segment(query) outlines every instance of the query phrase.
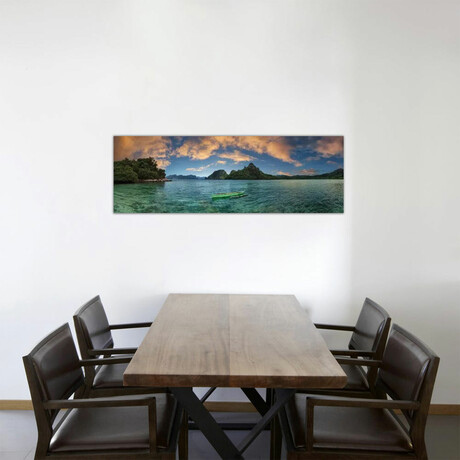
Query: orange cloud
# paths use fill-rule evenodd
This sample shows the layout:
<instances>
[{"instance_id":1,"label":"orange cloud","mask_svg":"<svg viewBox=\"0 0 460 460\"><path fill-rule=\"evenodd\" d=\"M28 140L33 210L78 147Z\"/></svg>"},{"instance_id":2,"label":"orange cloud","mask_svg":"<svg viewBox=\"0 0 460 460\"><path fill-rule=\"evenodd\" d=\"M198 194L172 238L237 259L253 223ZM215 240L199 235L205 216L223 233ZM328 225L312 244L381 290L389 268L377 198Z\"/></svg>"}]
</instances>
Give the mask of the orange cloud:
<instances>
[{"instance_id":1,"label":"orange cloud","mask_svg":"<svg viewBox=\"0 0 460 460\"><path fill-rule=\"evenodd\" d=\"M235 162L236 163L255 160L254 159L256 158L253 157L235 150L233 153L225 153L219 154L219 157L229 159Z\"/></svg>"},{"instance_id":2,"label":"orange cloud","mask_svg":"<svg viewBox=\"0 0 460 460\"><path fill-rule=\"evenodd\" d=\"M279 175L288 176L292 176L292 174L287 172L279 171L275 174Z\"/></svg>"},{"instance_id":3,"label":"orange cloud","mask_svg":"<svg viewBox=\"0 0 460 460\"><path fill-rule=\"evenodd\" d=\"M152 157L156 159L166 159L170 151L171 145L170 138L163 136L114 136L114 161L119 161L127 158L132 159Z\"/></svg>"},{"instance_id":4,"label":"orange cloud","mask_svg":"<svg viewBox=\"0 0 460 460\"><path fill-rule=\"evenodd\" d=\"M299 174L304 175L312 175L316 174L317 171L313 168L309 168L311 169L303 169L299 171Z\"/></svg>"},{"instance_id":5,"label":"orange cloud","mask_svg":"<svg viewBox=\"0 0 460 460\"><path fill-rule=\"evenodd\" d=\"M343 136L326 136L328 137L323 137L317 141L315 149L321 156L326 158L337 155L343 155Z\"/></svg>"},{"instance_id":6,"label":"orange cloud","mask_svg":"<svg viewBox=\"0 0 460 460\"><path fill-rule=\"evenodd\" d=\"M227 163L227 161L223 160L219 160L215 163L219 164L223 164L222 165Z\"/></svg>"},{"instance_id":7,"label":"orange cloud","mask_svg":"<svg viewBox=\"0 0 460 460\"><path fill-rule=\"evenodd\" d=\"M289 139L283 136L203 136L186 139L181 146L173 151L171 138L167 136L115 136L114 141L114 160L118 161L127 158L134 159L138 158L153 157L160 163L164 165L170 164L170 157L186 157L192 160L205 160L214 155L237 162L255 160L254 156L250 156L251 152L258 155L268 155L274 158L301 168L302 163L292 158L294 146L289 143ZM329 158L335 156L343 156L343 136L323 136L312 142L311 148L316 152L316 157L306 157L305 162L318 158ZM217 153L223 150L234 151L227 153ZM242 153L246 151L250 154Z\"/></svg>"},{"instance_id":8,"label":"orange cloud","mask_svg":"<svg viewBox=\"0 0 460 460\"><path fill-rule=\"evenodd\" d=\"M247 150L259 154L266 154L273 157L296 166L301 166L301 163L291 158L291 152L293 148L284 137L278 136L216 136L212 137L198 137L194 139L188 139L177 149L172 154L179 157L188 157L193 160L203 160L207 159L213 155L220 149L226 149L233 148L237 150ZM230 158L222 155L227 154L220 154L222 158Z\"/></svg>"},{"instance_id":9,"label":"orange cloud","mask_svg":"<svg viewBox=\"0 0 460 460\"><path fill-rule=\"evenodd\" d=\"M216 136L215 139L224 147L232 147L252 151L259 154L266 154L273 157L296 166L301 166L301 163L291 158L291 151L293 147L286 141L286 138L279 136Z\"/></svg>"},{"instance_id":10,"label":"orange cloud","mask_svg":"<svg viewBox=\"0 0 460 460\"><path fill-rule=\"evenodd\" d=\"M173 152L173 155L180 157L188 157L193 160L203 160L207 159L215 153L220 147L219 142L213 137L196 137L198 138L186 140L180 147Z\"/></svg>"},{"instance_id":11,"label":"orange cloud","mask_svg":"<svg viewBox=\"0 0 460 460\"><path fill-rule=\"evenodd\" d=\"M158 167L164 169L172 163L169 160L165 159L158 159L157 157L156 162Z\"/></svg>"}]
</instances>

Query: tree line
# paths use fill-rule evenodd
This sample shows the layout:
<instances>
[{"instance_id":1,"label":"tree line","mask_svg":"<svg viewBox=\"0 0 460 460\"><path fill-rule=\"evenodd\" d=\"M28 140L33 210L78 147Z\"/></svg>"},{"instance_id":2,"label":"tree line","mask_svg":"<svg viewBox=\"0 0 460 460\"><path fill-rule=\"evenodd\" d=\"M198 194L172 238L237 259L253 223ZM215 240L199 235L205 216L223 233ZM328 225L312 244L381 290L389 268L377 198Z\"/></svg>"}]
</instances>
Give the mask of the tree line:
<instances>
[{"instance_id":1,"label":"tree line","mask_svg":"<svg viewBox=\"0 0 460 460\"><path fill-rule=\"evenodd\" d=\"M157 180L166 178L165 170L159 168L155 159L151 157L147 158L140 158L136 160L132 160L126 159L114 162L114 183L118 184L127 183L135 183L150 180Z\"/></svg>"}]
</instances>

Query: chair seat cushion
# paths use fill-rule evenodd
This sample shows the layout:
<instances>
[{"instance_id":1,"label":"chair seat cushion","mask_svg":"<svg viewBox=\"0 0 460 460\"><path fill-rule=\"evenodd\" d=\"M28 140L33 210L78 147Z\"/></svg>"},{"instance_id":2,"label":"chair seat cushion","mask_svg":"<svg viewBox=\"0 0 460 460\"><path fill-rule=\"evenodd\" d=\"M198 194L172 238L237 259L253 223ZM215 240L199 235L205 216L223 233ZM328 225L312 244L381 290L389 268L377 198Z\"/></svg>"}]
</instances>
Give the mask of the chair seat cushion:
<instances>
[{"instance_id":1,"label":"chair seat cushion","mask_svg":"<svg viewBox=\"0 0 460 460\"><path fill-rule=\"evenodd\" d=\"M336 391L358 391L369 392L369 386L366 378L360 367L353 365L341 365L342 369L346 373L347 377L347 382L346 386ZM318 389L318 390L310 388L311 389L299 389L298 392L301 393L326 393L327 395L327 390L322 389Z\"/></svg>"},{"instance_id":2,"label":"chair seat cushion","mask_svg":"<svg viewBox=\"0 0 460 460\"><path fill-rule=\"evenodd\" d=\"M347 385L342 389L346 390L361 391L368 391L369 387L366 379L364 376L362 371L360 367L353 365L341 365L342 369L343 369L347 376Z\"/></svg>"},{"instance_id":3,"label":"chair seat cushion","mask_svg":"<svg viewBox=\"0 0 460 460\"><path fill-rule=\"evenodd\" d=\"M104 389L123 388L123 378L123 374L127 367L129 363L123 363L119 364L103 365L98 368L95 376L92 387L94 389ZM163 387L157 387L147 390L157 393L162 393L167 392L167 389ZM120 357L129 357L129 355L120 355ZM124 387L127 391L130 387Z\"/></svg>"},{"instance_id":4,"label":"chair seat cushion","mask_svg":"<svg viewBox=\"0 0 460 460\"><path fill-rule=\"evenodd\" d=\"M50 446L50 452L88 451L93 450L130 449L149 449L149 434L148 411L147 405L136 407L115 407L72 409L53 437ZM176 403L172 395L166 394L155 394L157 422L157 447L162 448L168 447Z\"/></svg>"},{"instance_id":5,"label":"chair seat cushion","mask_svg":"<svg viewBox=\"0 0 460 460\"><path fill-rule=\"evenodd\" d=\"M120 363L122 364L101 365L97 371L93 384L93 388L104 388L123 387L123 374L127 367L129 363Z\"/></svg>"},{"instance_id":6,"label":"chair seat cushion","mask_svg":"<svg viewBox=\"0 0 460 460\"><path fill-rule=\"evenodd\" d=\"M397 452L413 451L411 441L399 424L387 409L379 409L317 406L314 410L314 448L321 448L386 451ZM306 448L305 435L306 405L307 394L297 394L291 400L287 407L288 418L295 448Z\"/></svg>"}]
</instances>

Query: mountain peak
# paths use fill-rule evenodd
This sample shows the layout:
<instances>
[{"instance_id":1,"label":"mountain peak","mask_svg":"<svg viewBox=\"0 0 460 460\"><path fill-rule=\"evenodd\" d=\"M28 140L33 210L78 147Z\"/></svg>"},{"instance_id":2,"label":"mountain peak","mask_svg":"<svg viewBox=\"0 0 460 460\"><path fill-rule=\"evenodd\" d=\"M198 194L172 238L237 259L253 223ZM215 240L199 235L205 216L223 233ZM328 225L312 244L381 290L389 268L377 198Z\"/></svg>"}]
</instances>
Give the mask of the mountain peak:
<instances>
[{"instance_id":1,"label":"mountain peak","mask_svg":"<svg viewBox=\"0 0 460 460\"><path fill-rule=\"evenodd\" d=\"M271 179L275 177L268 174L263 173L254 163L250 162L247 166L240 170L234 170L228 175L228 179L251 179L255 180L259 179Z\"/></svg>"},{"instance_id":2,"label":"mountain peak","mask_svg":"<svg viewBox=\"0 0 460 460\"><path fill-rule=\"evenodd\" d=\"M222 180L227 178L228 176L227 172L224 170L222 169L214 171L211 175L210 174L207 178L207 179L212 180Z\"/></svg>"}]
</instances>

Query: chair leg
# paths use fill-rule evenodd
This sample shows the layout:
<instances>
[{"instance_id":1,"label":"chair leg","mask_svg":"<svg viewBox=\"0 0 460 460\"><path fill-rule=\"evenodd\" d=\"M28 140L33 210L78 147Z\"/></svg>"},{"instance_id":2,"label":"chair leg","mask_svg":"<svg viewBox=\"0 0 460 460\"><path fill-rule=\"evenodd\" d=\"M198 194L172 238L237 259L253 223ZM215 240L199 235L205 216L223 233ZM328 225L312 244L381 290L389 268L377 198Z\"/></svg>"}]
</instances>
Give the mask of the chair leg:
<instances>
[{"instance_id":1,"label":"chair leg","mask_svg":"<svg viewBox=\"0 0 460 460\"><path fill-rule=\"evenodd\" d=\"M162 452L159 456L153 457L159 460L176 460L176 456L175 452Z\"/></svg>"},{"instance_id":2,"label":"chair leg","mask_svg":"<svg viewBox=\"0 0 460 460\"><path fill-rule=\"evenodd\" d=\"M183 411L181 426L179 437L178 446L179 456L179 460L188 460L188 423L189 417L187 412Z\"/></svg>"},{"instance_id":3,"label":"chair leg","mask_svg":"<svg viewBox=\"0 0 460 460\"><path fill-rule=\"evenodd\" d=\"M74 397L76 399L85 398L85 394L87 393L87 389L85 384L84 384L75 392Z\"/></svg>"},{"instance_id":4,"label":"chair leg","mask_svg":"<svg viewBox=\"0 0 460 460\"><path fill-rule=\"evenodd\" d=\"M423 448L418 454L418 458L421 460L428 460L428 458L426 448L424 445Z\"/></svg>"},{"instance_id":5,"label":"chair leg","mask_svg":"<svg viewBox=\"0 0 460 460\"><path fill-rule=\"evenodd\" d=\"M271 423L270 438L270 460L280 460L281 456L282 438L281 429L278 417L277 416L273 418Z\"/></svg>"}]
</instances>

